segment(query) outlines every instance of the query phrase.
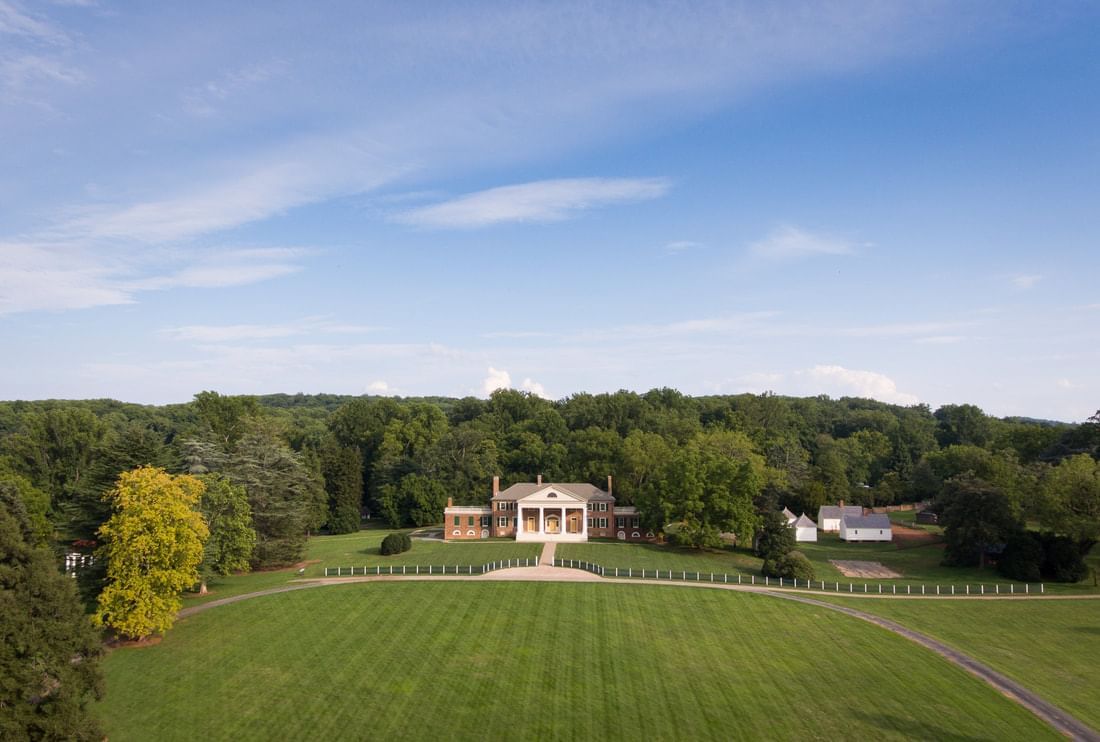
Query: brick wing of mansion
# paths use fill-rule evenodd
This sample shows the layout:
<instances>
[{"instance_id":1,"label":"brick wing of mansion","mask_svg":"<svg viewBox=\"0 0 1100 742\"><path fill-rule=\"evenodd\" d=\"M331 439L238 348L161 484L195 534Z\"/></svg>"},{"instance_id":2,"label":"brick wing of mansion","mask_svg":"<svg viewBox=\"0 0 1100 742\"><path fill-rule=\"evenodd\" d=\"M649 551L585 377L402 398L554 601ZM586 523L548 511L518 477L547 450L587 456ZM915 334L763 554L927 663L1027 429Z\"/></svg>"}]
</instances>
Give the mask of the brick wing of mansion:
<instances>
[{"instance_id":1,"label":"brick wing of mansion","mask_svg":"<svg viewBox=\"0 0 1100 742\"><path fill-rule=\"evenodd\" d=\"M607 491L587 483L543 483L541 474L535 483L516 483L501 492L498 476L493 477L492 495L489 506L456 506L449 501L445 510L444 535L446 540L486 539L492 537L514 538L518 541L555 542L584 542L590 537L635 541L651 540L654 535L641 527L639 515L634 506L616 506L612 491L612 478L608 476Z\"/></svg>"}]
</instances>

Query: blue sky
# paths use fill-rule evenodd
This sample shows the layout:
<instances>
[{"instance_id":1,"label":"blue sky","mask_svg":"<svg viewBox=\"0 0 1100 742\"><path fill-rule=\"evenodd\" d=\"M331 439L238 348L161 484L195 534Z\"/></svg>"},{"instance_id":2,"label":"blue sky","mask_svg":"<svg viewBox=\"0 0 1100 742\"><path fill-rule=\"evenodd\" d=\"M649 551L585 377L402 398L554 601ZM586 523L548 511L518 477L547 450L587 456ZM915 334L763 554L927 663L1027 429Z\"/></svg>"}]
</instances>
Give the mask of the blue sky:
<instances>
[{"instance_id":1,"label":"blue sky","mask_svg":"<svg viewBox=\"0 0 1100 742\"><path fill-rule=\"evenodd\" d=\"M903 404L975 403L992 414L1083 420L1100 406L1100 7L1089 3L709 3L291 4L56 2L0 2L0 325L6 362L0 365L0 398L110 397L149 403L185 401L198 391L484 395L503 384L548 396L670 386L692 394L762 392L867 396Z\"/></svg>"}]
</instances>

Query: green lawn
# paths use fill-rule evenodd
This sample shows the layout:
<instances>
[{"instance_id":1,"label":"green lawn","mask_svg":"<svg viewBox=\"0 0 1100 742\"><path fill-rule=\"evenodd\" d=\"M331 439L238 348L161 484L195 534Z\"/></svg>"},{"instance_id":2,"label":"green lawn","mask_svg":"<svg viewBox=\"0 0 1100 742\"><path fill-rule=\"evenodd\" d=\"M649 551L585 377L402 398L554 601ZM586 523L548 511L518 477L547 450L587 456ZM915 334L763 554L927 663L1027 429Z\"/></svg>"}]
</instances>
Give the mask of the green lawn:
<instances>
[{"instance_id":1,"label":"green lawn","mask_svg":"<svg viewBox=\"0 0 1100 742\"><path fill-rule=\"evenodd\" d=\"M942 567L942 544L903 548L894 543L850 543L840 540L836 533L819 533L817 543L799 543L796 548L805 554L814 565L816 579L834 583L876 586L881 583L944 585L1001 585L1003 590L1011 583L1022 592L1024 584L1005 579L993 569ZM591 542L584 544L567 544L557 546L556 557L593 562L607 568L688 571L724 573L760 574L761 560L744 549L690 550L666 546L617 542ZM829 559L875 561L901 574L901 578L886 580L851 578L843 577L838 569L830 563ZM1046 584L1046 591L1064 593L1096 593L1090 578L1081 583L1070 585ZM1091 559L1095 560L1100 547L1096 547Z\"/></svg>"},{"instance_id":2,"label":"green lawn","mask_svg":"<svg viewBox=\"0 0 1100 742\"><path fill-rule=\"evenodd\" d=\"M1060 706L1100 730L1100 706L1097 702L1100 685L1100 600L1016 601L914 601L829 598L834 602L888 618L932 636L983 661Z\"/></svg>"},{"instance_id":3,"label":"green lawn","mask_svg":"<svg viewBox=\"0 0 1100 742\"><path fill-rule=\"evenodd\" d=\"M822 609L748 594L639 585L455 582L449 583L380 583L344 585L269 596L220 607L180 622L158 646L113 650L106 659L107 696L98 706L111 740L270 739L941 739L1030 740L1058 738L1045 724L970 675L914 644L868 624Z\"/></svg>"},{"instance_id":4,"label":"green lawn","mask_svg":"<svg viewBox=\"0 0 1100 742\"><path fill-rule=\"evenodd\" d=\"M312 537L307 544L305 577L323 577L325 567L357 567L381 565L480 565L488 562L510 559L534 558L541 553L541 544L517 543L511 540L494 540L463 542L446 542L434 540L413 539L411 551L392 556L382 556L379 552L381 542L385 536L396 531L389 529L370 529L351 534ZM297 569L276 570L215 578L208 582L209 595L184 594L184 607L221 598L276 586L298 578Z\"/></svg>"}]
</instances>

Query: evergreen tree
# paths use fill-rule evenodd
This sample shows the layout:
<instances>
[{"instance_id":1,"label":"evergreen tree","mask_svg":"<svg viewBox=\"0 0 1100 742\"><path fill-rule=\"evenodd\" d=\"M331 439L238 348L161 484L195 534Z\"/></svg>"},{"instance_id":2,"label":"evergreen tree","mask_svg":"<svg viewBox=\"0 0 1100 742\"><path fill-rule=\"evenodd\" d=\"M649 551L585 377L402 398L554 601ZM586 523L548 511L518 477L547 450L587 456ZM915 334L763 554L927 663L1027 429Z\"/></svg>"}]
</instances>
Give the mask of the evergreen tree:
<instances>
[{"instance_id":1,"label":"evergreen tree","mask_svg":"<svg viewBox=\"0 0 1100 742\"><path fill-rule=\"evenodd\" d=\"M327 525L330 533L348 533L358 531L360 523L360 512L363 490L362 467L362 455L358 447L340 445L333 441L328 441L321 451L321 464L328 496L328 508Z\"/></svg>"},{"instance_id":2,"label":"evergreen tree","mask_svg":"<svg viewBox=\"0 0 1100 742\"><path fill-rule=\"evenodd\" d=\"M57 571L53 555L45 548L33 546L36 537L20 503L0 496L0 738L7 740L39 739L102 740L104 733L90 712L90 703L102 696L103 684L99 666L101 642L81 608L72 580Z\"/></svg>"}]
</instances>

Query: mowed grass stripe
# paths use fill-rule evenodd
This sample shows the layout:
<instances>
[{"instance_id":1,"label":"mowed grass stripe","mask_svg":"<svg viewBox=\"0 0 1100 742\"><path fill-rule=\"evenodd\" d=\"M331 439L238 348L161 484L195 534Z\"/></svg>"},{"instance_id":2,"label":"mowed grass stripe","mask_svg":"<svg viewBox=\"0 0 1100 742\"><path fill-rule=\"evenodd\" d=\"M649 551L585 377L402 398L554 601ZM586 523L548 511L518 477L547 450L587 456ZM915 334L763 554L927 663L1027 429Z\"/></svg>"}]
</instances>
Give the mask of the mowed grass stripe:
<instances>
[{"instance_id":1,"label":"mowed grass stripe","mask_svg":"<svg viewBox=\"0 0 1100 742\"><path fill-rule=\"evenodd\" d=\"M455 582L451 583L357 584L273 595L215 609L183 621L156 647L115 651L107 658L108 696L100 706L112 739L357 739L390 737L408 739L715 739L918 738L1043 739L1057 736L1033 716L961 670L902 638L839 614L756 595L638 585Z\"/></svg>"},{"instance_id":2,"label":"mowed grass stripe","mask_svg":"<svg viewBox=\"0 0 1100 742\"><path fill-rule=\"evenodd\" d=\"M861 600L825 598L830 602L848 606L890 619L933 637L982 661L1069 712L1095 729L1100 729L1100 706L1097 701L1100 684L1100 600L1075 600L955 601L937 600L905 601L869 599Z\"/></svg>"}]
</instances>

